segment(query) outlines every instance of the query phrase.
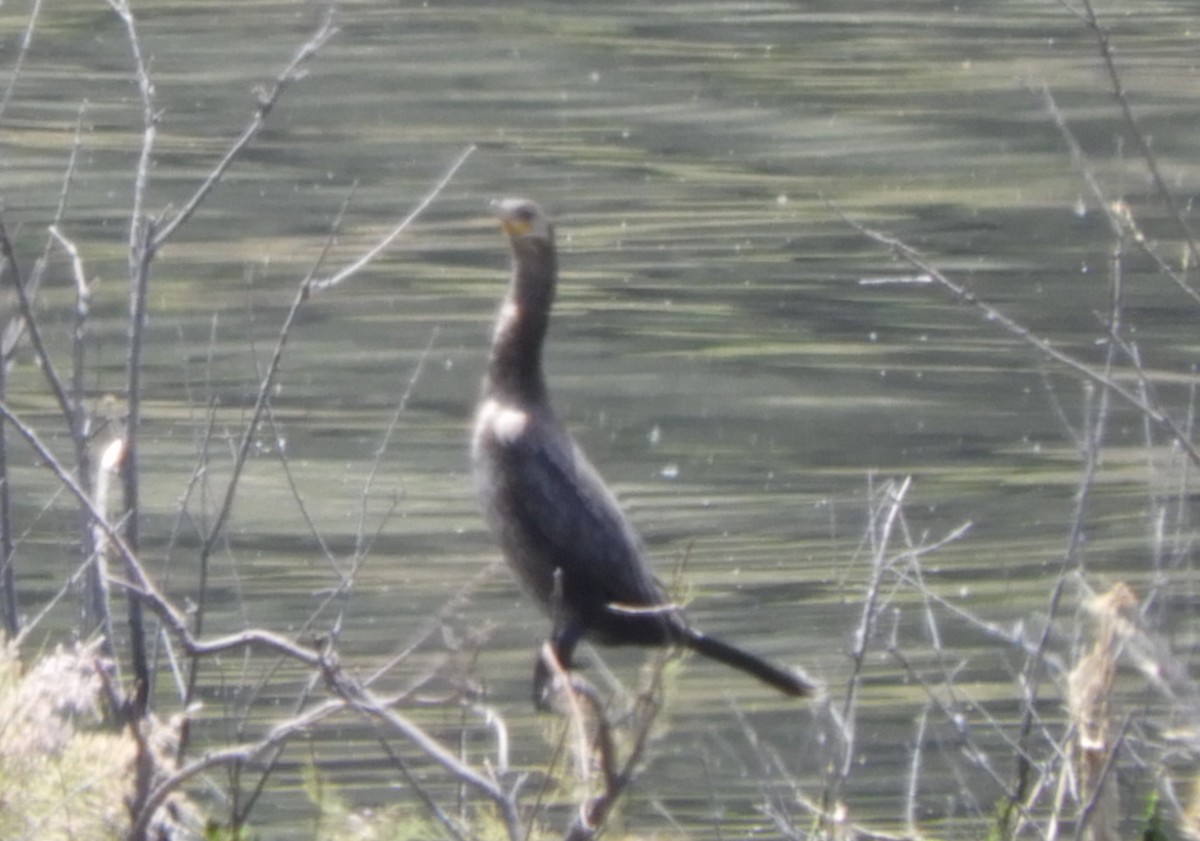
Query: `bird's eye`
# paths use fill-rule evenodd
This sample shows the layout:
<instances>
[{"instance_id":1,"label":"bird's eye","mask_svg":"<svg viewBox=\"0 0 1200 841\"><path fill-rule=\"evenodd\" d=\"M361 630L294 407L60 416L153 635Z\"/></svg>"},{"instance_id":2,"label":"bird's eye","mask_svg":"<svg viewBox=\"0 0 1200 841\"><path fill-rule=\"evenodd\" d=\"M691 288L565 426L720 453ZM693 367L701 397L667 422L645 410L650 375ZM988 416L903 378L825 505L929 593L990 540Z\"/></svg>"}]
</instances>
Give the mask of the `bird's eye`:
<instances>
[{"instance_id":1,"label":"bird's eye","mask_svg":"<svg viewBox=\"0 0 1200 841\"><path fill-rule=\"evenodd\" d=\"M519 207L516 211L515 215L521 222L529 223L533 221L535 215L533 209L528 207Z\"/></svg>"}]
</instances>

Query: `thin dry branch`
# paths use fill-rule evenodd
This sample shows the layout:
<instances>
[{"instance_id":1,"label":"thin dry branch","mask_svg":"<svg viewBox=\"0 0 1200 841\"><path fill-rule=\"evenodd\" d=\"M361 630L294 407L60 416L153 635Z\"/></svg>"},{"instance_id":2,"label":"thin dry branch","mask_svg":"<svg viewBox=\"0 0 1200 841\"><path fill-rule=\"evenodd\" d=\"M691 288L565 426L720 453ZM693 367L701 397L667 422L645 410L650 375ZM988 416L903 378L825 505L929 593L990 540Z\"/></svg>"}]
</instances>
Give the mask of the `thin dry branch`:
<instances>
[{"instance_id":1,"label":"thin dry branch","mask_svg":"<svg viewBox=\"0 0 1200 841\"><path fill-rule=\"evenodd\" d=\"M131 252L130 304L127 331L127 357L125 451L120 467L124 496L124 528L126 540L133 554L137 554L140 544L140 430L142 389L141 380L143 372L142 353L146 319L151 257L147 244L154 228L150 220L135 216L132 227ZM133 597L127 603L130 657L135 681L134 713L139 718L148 708L152 677L149 670L146 636L141 604Z\"/></svg>"},{"instance_id":2,"label":"thin dry branch","mask_svg":"<svg viewBox=\"0 0 1200 841\"><path fill-rule=\"evenodd\" d=\"M1042 629L1033 650L1027 657L1021 684L1024 690L1022 715L1017 742L1016 787L1009 800L1008 810L1001 814L1002 824L1008 824L1011 809L1020 804L1031 802L1036 792L1034 769L1029 743L1037 720L1042 678L1049 661L1047 654L1055 621L1069 580L1082 581L1083 566L1081 552L1085 535L1088 507L1100 462L1100 452L1108 422L1109 391L1101 388L1097 396L1088 381L1087 397L1084 401L1081 433L1078 437L1083 462L1066 547L1062 557L1060 572L1051 590ZM1118 346L1122 315L1121 274L1118 261L1114 260L1113 293L1110 297L1109 330L1110 340L1107 347L1103 375L1110 378Z\"/></svg>"},{"instance_id":3,"label":"thin dry branch","mask_svg":"<svg viewBox=\"0 0 1200 841\"><path fill-rule=\"evenodd\" d=\"M312 283L312 291L319 292L339 284L355 275L378 257L409 227L442 192L477 148L474 143L464 149L434 186L409 214L403 219L373 247L355 261L331 276Z\"/></svg>"},{"instance_id":4,"label":"thin dry branch","mask_svg":"<svg viewBox=\"0 0 1200 841\"><path fill-rule=\"evenodd\" d=\"M143 258L150 258L150 252L143 247L150 242L141 236L144 212L144 205L157 129L158 116L155 104L155 91L143 56L141 42L137 32L136 19L127 0L107 0L109 5L122 21L130 51L142 106L143 130L142 142L135 174L132 211L130 217L129 247L131 264L130 269L131 277L136 277L140 272L138 264Z\"/></svg>"},{"instance_id":5,"label":"thin dry branch","mask_svg":"<svg viewBox=\"0 0 1200 841\"><path fill-rule=\"evenodd\" d=\"M1079 16L1094 36L1099 53L1110 82L1111 91L1119 106L1128 129L1151 176L1157 195L1178 227L1189 252L1192 266L1200 264L1200 246L1180 207L1162 174L1148 138L1135 115L1121 75L1116 65L1107 30L1100 22L1090 0L1080 0L1082 12Z\"/></svg>"},{"instance_id":6,"label":"thin dry branch","mask_svg":"<svg viewBox=\"0 0 1200 841\"><path fill-rule=\"evenodd\" d=\"M970 762L980 769L1002 790L1007 789L1006 781L1000 772L996 770L989 755L975 742L968 729L967 722L958 706L962 701L957 696L958 690L952 673L947 673L941 686L931 684L913 665L894 639L887 646L888 653L900 666L913 684L921 687L928 700L922 712L922 721L931 709L936 709L954 730L961 743L958 749ZM976 704L971 704L986 720L1003 742L1019 756L1022 751L1021 745L1007 736L1001 724L989 715L986 709ZM944 693L949 693L952 697L947 699ZM915 744L922 744L918 738Z\"/></svg>"},{"instance_id":7,"label":"thin dry branch","mask_svg":"<svg viewBox=\"0 0 1200 841\"><path fill-rule=\"evenodd\" d=\"M423 374L425 367L439 334L439 330L436 326L431 332L428 341L418 357L411 373L396 405L369 467L360 496L360 505L359 518L355 534L355 564L352 573L356 572L369 548L366 539L366 522L368 511L368 504L374 484L383 463L383 458L394 436L400 420L406 411L412 396Z\"/></svg>"},{"instance_id":8,"label":"thin dry branch","mask_svg":"<svg viewBox=\"0 0 1200 841\"><path fill-rule=\"evenodd\" d=\"M12 425L33 449L45 466L76 499L107 538L132 575L130 580L113 580L151 608L191 655L215 654L234 649L259 647L285 654L309 666L317 666L320 661L319 654L303 647L282 636L272 632L253 629L213 639L198 639L190 633L186 617L159 590L125 540L118 527L110 523L75 479L29 425L4 402L0 402L0 417Z\"/></svg>"},{"instance_id":9,"label":"thin dry branch","mask_svg":"<svg viewBox=\"0 0 1200 841\"><path fill-rule=\"evenodd\" d=\"M329 699L321 704L278 724L263 738L254 743L221 748L210 751L186 764L160 781L146 795L136 816L130 833L131 837L140 837L138 833L144 834L155 813L173 793L189 780L215 767L254 761L267 752L284 744L294 736L308 732L313 725L346 708L346 703L340 699Z\"/></svg>"},{"instance_id":10,"label":"thin dry branch","mask_svg":"<svg viewBox=\"0 0 1200 841\"><path fill-rule=\"evenodd\" d=\"M248 457L264 414L266 403L274 387L278 371L295 322L301 309L313 293L328 288L353 276L392 243L442 192L476 147L469 146L418 204L387 237L357 260L327 280L319 281L314 278L319 264L299 284L296 294L280 328L272 356L258 388L254 406L238 447L231 477L215 520L205 540L202 555L210 553L215 545L231 512L241 473Z\"/></svg>"},{"instance_id":11,"label":"thin dry branch","mask_svg":"<svg viewBox=\"0 0 1200 841\"><path fill-rule=\"evenodd\" d=\"M495 805L505 825L510 841L518 841L523 835L516 802L511 794L458 758L424 730L396 712L362 684L352 679L341 670L333 660L325 659L322 664L329 689L350 707L373 719L377 720L413 744L447 772Z\"/></svg>"},{"instance_id":12,"label":"thin dry branch","mask_svg":"<svg viewBox=\"0 0 1200 841\"><path fill-rule=\"evenodd\" d=\"M1165 431L1181 448L1193 463L1200 467L1200 452L1187 435L1164 408L1134 392L1103 373L1057 348L1000 310L983 301L965 287L952 280L910 246L901 240L869 227L847 215L834 205L828 206L845 222L866 237L888 248L891 252L921 271L953 294L959 302L970 305L980 312L987 321L1000 325L1003 329L1048 357L1056 361L1115 394Z\"/></svg>"},{"instance_id":13,"label":"thin dry branch","mask_svg":"<svg viewBox=\"0 0 1200 841\"><path fill-rule=\"evenodd\" d=\"M5 633L11 639L20 633L20 620L16 595L14 523L12 515L11 482L8 466L8 451L6 425L0 421L0 608ZM0 215L0 278L7 267L17 286L20 280L7 235L4 231L2 215ZM7 361L0 352L0 399L7 399Z\"/></svg>"},{"instance_id":14,"label":"thin dry branch","mask_svg":"<svg viewBox=\"0 0 1200 841\"><path fill-rule=\"evenodd\" d=\"M157 251L193 214L200 205L220 182L230 167L261 131L268 117L284 92L292 83L303 78L302 68L339 31L333 21L334 15L332 8L326 12L314 33L297 50L290 61L275 78L271 87L260 96L253 116L239 137L234 141L221 159L189 199L173 217L159 225L149 245L152 251Z\"/></svg>"},{"instance_id":15,"label":"thin dry branch","mask_svg":"<svg viewBox=\"0 0 1200 841\"><path fill-rule=\"evenodd\" d=\"M257 134L284 89L300 76L299 69L335 32L331 15L326 15L313 37L302 46L279 76L270 92L260 100L256 114L240 138L236 141L178 214L160 227L145 217L144 208L158 120L154 98L154 88L145 62L133 12L127 0L107 0L123 22L131 52L142 104L143 120L142 143L135 178L129 242L131 287L126 398L128 405L127 455L123 475L128 514L126 525L128 543L135 554L138 546L139 500L139 452L141 351L146 312L146 300L151 264L160 247L190 216L221 179L232 162ZM134 600L129 604L130 646L137 680L139 709L144 707L150 680L145 651L145 637L139 604ZM237 484L235 479L228 490L221 523L209 533L204 545L204 555L211 553L213 542L218 538ZM263 411L261 393L254 426ZM252 428L243 444L247 444L253 433ZM244 463L245 452L239 453Z\"/></svg>"},{"instance_id":16,"label":"thin dry branch","mask_svg":"<svg viewBox=\"0 0 1200 841\"><path fill-rule=\"evenodd\" d=\"M80 105L77 117L72 145L64 171L62 182L53 219L49 227L56 228L61 224L64 217L82 143L82 132L84 116L87 110L87 102ZM51 251L56 238L52 235L47 237L41 256L35 262L23 286L24 295L31 301L35 301L46 271ZM12 319L9 324L5 325L0 340L0 355L6 360L10 357L22 339L31 316L21 311L21 317Z\"/></svg>"},{"instance_id":17,"label":"thin dry branch","mask_svg":"<svg viewBox=\"0 0 1200 841\"><path fill-rule=\"evenodd\" d=\"M637 696L632 717L631 745L624 762L618 767L615 742L612 736L612 727L603 705L594 688L574 675L568 677L566 685L568 696L578 696L586 701L596 727L596 744L604 780L604 790L594 798L582 797L576 817L564 835L564 841L591 841L604 831L610 816L631 784L647 747L653 723L661 707L663 675L667 662L678 653L668 650L660 654L654 662L649 683ZM548 643L542 654L557 660Z\"/></svg>"},{"instance_id":18,"label":"thin dry branch","mask_svg":"<svg viewBox=\"0 0 1200 841\"><path fill-rule=\"evenodd\" d=\"M1092 165L1075 136L1048 86L1044 82L1039 87L1044 104L1069 150L1072 160L1079 170L1096 203L1103 213L1115 238L1119 240L1129 239L1154 263L1158 270L1172 281L1178 289L1195 303L1200 304L1200 292L1189 285L1183 274L1173 268L1151 245L1149 240L1138 224L1132 209L1125 202L1110 200L1100 183Z\"/></svg>"},{"instance_id":19,"label":"thin dry branch","mask_svg":"<svg viewBox=\"0 0 1200 841\"><path fill-rule=\"evenodd\" d=\"M133 199L128 236L130 293L126 366L126 402L127 408L126 451L121 471L126 515L124 519L125 538L132 558L137 554L139 543L140 419L142 350L151 262L154 255L151 246L154 226L144 210L158 123L154 87L149 75L137 30L136 19L127 0L107 0L110 6L122 21L130 51L142 106L143 134L134 180ZM129 648L135 683L132 714L140 718L147 709L151 687L142 605L132 596L128 601Z\"/></svg>"},{"instance_id":20,"label":"thin dry branch","mask_svg":"<svg viewBox=\"0 0 1200 841\"><path fill-rule=\"evenodd\" d=\"M313 276L323 262L331 247L349 202L348 197L338 211L322 249L310 271L301 282L278 338L267 373L262 377L251 418L235 452L233 472L227 484L214 522L203 527L200 535L201 547L198 560L199 578L193 633L199 636L204 624L209 568L212 555L224 532L224 524L232 513L235 495L238 489L241 476L262 418L270 415L269 391L273 388L275 379L292 326L302 304L307 301ZM185 682L185 696L188 700L193 696L199 675L199 658L192 658ZM205 466L208 448L206 443L199 449L200 461L192 477L207 473ZM206 442L211 435L214 413L211 407ZM181 740L181 748L186 746L186 740ZM210 339L210 352L214 342Z\"/></svg>"},{"instance_id":21,"label":"thin dry branch","mask_svg":"<svg viewBox=\"0 0 1200 841\"><path fill-rule=\"evenodd\" d=\"M21 75L22 69L30 48L43 0L34 0L26 26L9 75L9 80L2 95L0 95L0 120L4 113L10 102Z\"/></svg>"},{"instance_id":22,"label":"thin dry branch","mask_svg":"<svg viewBox=\"0 0 1200 841\"><path fill-rule=\"evenodd\" d=\"M22 332L29 336L30 344L63 416L69 421L73 413L71 403L44 342L41 331L34 313L28 284L21 274L14 249L7 232L2 211L0 214L0 266L7 263L18 306L18 317L24 325L24 330L14 332L9 340L14 347ZM0 358L0 364L7 364L7 355L13 348L5 347L5 358Z\"/></svg>"},{"instance_id":23,"label":"thin dry branch","mask_svg":"<svg viewBox=\"0 0 1200 841\"><path fill-rule=\"evenodd\" d=\"M866 654L872 638L879 611L880 592L884 575L892 562L888 556L892 532L900 516L904 499L911 484L911 478L907 477L898 485L889 483L884 487L881 502L872 501L869 534L871 549L872 574L863 603L859 624L854 633L854 641L851 655L852 671L848 681L840 718L843 738L842 754L836 770L836 784L831 788L834 798L840 797L840 791L850 773L855 751L855 717Z\"/></svg>"}]
</instances>

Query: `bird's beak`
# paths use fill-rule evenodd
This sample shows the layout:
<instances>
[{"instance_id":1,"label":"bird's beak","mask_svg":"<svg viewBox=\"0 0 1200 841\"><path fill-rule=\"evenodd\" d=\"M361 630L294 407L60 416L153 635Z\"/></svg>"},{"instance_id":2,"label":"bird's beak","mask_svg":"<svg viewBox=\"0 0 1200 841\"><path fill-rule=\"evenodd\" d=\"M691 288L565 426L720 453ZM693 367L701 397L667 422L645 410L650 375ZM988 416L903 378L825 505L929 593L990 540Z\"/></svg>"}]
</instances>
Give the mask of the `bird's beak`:
<instances>
[{"instance_id":1,"label":"bird's beak","mask_svg":"<svg viewBox=\"0 0 1200 841\"><path fill-rule=\"evenodd\" d=\"M526 235L532 230L532 226L527 222L511 218L500 217L499 221L504 232L511 238L518 238Z\"/></svg>"},{"instance_id":2,"label":"bird's beak","mask_svg":"<svg viewBox=\"0 0 1200 841\"><path fill-rule=\"evenodd\" d=\"M490 204L491 208L496 215L505 234L509 237L514 239L529 234L532 230L532 225L527 221L517 218L511 213L504 200L492 200Z\"/></svg>"}]
</instances>

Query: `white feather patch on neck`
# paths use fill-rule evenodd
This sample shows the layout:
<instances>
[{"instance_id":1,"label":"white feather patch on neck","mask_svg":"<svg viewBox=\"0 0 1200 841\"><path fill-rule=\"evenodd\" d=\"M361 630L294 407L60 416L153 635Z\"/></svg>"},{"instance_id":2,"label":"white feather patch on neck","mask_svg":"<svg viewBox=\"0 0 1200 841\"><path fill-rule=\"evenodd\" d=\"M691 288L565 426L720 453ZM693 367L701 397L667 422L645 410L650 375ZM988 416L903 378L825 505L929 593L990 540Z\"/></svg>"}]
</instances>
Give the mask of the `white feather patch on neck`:
<instances>
[{"instance_id":1,"label":"white feather patch on neck","mask_svg":"<svg viewBox=\"0 0 1200 841\"><path fill-rule=\"evenodd\" d=\"M511 405L506 405L491 397L480 406L477 428L480 433L486 429L498 442L507 444L518 440L528 427L530 418L528 413Z\"/></svg>"}]
</instances>

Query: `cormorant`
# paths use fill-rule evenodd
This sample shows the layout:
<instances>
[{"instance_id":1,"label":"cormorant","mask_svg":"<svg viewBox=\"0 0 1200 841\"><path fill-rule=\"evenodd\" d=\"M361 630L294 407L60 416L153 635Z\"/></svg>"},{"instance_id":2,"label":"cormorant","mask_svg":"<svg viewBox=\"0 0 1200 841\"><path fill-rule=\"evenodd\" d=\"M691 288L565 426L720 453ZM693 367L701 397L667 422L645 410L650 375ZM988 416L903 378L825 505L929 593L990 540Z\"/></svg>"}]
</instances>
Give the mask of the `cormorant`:
<instances>
[{"instance_id":1,"label":"cormorant","mask_svg":"<svg viewBox=\"0 0 1200 841\"><path fill-rule=\"evenodd\" d=\"M478 493L490 528L509 566L527 591L553 618L552 649L564 669L570 669L573 650L583 637L605 645L681 645L754 676L790 696L810 696L816 687L804 678L691 628L678 608L670 604L663 589L650 570L643 544L613 495L551 407L543 374L542 351L556 286L557 262L552 223L536 204L519 198L493 203L502 227L510 241L513 257L513 276L498 315L473 433L472 460ZM539 657L534 689L535 704L544 707L547 670Z\"/></svg>"}]
</instances>

